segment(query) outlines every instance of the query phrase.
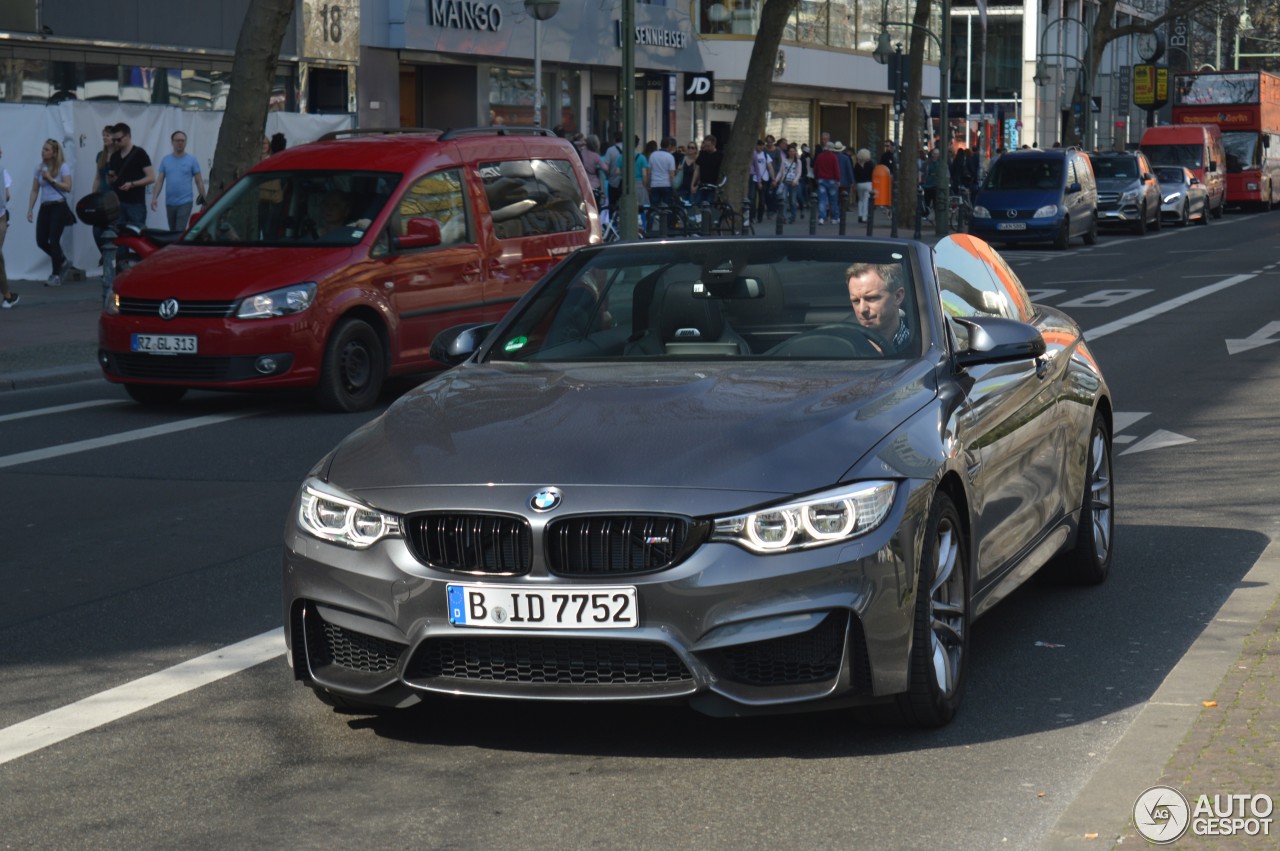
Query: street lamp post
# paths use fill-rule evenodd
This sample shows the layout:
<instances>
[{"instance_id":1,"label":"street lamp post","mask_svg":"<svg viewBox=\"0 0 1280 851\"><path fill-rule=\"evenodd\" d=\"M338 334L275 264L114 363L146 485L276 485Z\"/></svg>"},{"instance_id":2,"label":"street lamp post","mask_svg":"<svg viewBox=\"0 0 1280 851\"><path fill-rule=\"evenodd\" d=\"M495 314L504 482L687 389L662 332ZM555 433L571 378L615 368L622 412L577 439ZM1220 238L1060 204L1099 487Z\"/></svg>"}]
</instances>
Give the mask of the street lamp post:
<instances>
[{"instance_id":1,"label":"street lamp post","mask_svg":"<svg viewBox=\"0 0 1280 851\"><path fill-rule=\"evenodd\" d=\"M1092 100L1088 64L1090 56L1091 40L1088 28L1083 22L1075 18L1059 17L1047 23L1041 34L1039 56L1037 60L1033 82L1038 86L1045 86L1052 81L1043 57L1052 56L1077 59L1080 79L1080 87L1084 95L1085 103L1081 109L1092 110ZM1045 39L1053 25L1069 20L1080 26L1083 49L1079 57L1066 53L1053 53L1044 51ZM1091 114L1086 111L1081 118L1081 143L1084 148L1089 149Z\"/></svg>"},{"instance_id":2,"label":"street lamp post","mask_svg":"<svg viewBox=\"0 0 1280 851\"><path fill-rule=\"evenodd\" d=\"M540 127L542 123L542 107L543 95L541 53L541 36L542 22L551 18L557 13L560 5L559 0L523 0L526 11L534 20L534 75L535 79L533 123L535 127Z\"/></svg>"},{"instance_id":3,"label":"street lamp post","mask_svg":"<svg viewBox=\"0 0 1280 851\"><path fill-rule=\"evenodd\" d=\"M894 51L891 39L885 29L890 26L899 26L921 30L933 40L939 51L940 83L940 94L939 101L942 149L939 159L938 187L949 204L950 190L949 160L951 134L949 120L950 63L942 40L928 28L907 22L896 22L881 20L882 27L873 56L879 64L886 65ZM938 210L939 204L935 197L935 231L937 236L944 237L949 233L948 206ZM942 16L945 38L949 38L950 0L942 0ZM897 220L896 192L895 191L894 226Z\"/></svg>"}]
</instances>

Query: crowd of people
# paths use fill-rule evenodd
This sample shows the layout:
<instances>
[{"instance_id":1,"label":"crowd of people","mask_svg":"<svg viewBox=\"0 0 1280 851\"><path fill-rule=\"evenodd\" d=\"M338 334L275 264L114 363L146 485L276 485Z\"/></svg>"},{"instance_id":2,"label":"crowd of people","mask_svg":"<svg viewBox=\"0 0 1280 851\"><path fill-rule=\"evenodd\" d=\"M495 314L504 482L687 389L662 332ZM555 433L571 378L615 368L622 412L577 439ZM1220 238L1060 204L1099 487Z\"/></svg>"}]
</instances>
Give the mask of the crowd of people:
<instances>
[{"instance_id":1,"label":"crowd of people","mask_svg":"<svg viewBox=\"0 0 1280 851\"><path fill-rule=\"evenodd\" d=\"M780 216L788 224L804 218L812 200L817 200L817 224L837 224L845 216L856 214L858 223L865 223L870 215L874 169L881 164L896 174L899 153L893 141L886 140L877 158L866 147L855 151L824 131L814 146L768 135L757 140L748 162L747 208L755 223ZM683 203L697 206L718 204L724 154L715 135L708 135L700 142L681 144L674 136L642 145L639 136L633 137L636 192L640 209ZM601 209L606 217L618 207L625 156L622 135L617 134L606 149L598 136L579 133L570 137L580 154ZM976 151L953 143L954 151L948 158L950 193L975 192L983 171ZM920 150L917 175L925 197L921 214L931 216L938 196L941 150L940 145Z\"/></svg>"}]
</instances>

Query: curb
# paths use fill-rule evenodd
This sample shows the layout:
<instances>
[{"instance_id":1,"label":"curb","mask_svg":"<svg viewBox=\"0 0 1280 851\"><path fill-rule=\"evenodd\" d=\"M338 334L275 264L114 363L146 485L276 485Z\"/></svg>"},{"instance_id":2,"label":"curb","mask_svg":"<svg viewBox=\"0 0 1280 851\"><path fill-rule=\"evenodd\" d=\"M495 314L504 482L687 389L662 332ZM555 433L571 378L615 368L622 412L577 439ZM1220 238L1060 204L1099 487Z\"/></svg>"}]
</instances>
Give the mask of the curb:
<instances>
[{"instance_id":1,"label":"curb","mask_svg":"<svg viewBox=\"0 0 1280 851\"><path fill-rule=\"evenodd\" d=\"M0 392L35 388L95 379L102 376L101 368L95 364L89 365L76 365L20 371L0 376Z\"/></svg>"},{"instance_id":2,"label":"curb","mask_svg":"<svg viewBox=\"0 0 1280 851\"><path fill-rule=\"evenodd\" d=\"M1042 847L1049 849L1078 847L1082 845L1112 847L1132 825L1132 809L1140 793L1157 783L1204 710L1202 702L1214 695L1244 651L1246 642L1280 598L1280 541L1273 541L1238 584L1216 614L1139 712L1114 748L1055 824Z\"/></svg>"}]
</instances>

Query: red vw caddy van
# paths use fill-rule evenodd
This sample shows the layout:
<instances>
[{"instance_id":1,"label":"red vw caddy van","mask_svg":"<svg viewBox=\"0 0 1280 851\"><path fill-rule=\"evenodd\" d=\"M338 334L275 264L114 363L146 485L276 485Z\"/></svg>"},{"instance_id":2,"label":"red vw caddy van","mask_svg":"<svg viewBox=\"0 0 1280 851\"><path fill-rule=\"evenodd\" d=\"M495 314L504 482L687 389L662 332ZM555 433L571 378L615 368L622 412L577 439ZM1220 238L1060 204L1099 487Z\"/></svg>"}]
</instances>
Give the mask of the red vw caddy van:
<instances>
[{"instance_id":1,"label":"red vw caddy van","mask_svg":"<svg viewBox=\"0 0 1280 851\"><path fill-rule=\"evenodd\" d=\"M436 368L427 351L436 332L454 324L496 320L552 266L577 247L600 241L599 217L586 175L572 144L542 129L505 127L450 131L358 130L336 133L267 158L229 188L178 240L117 278L99 323L99 360L107 380L124 386L141 403L171 403L191 388L233 391L312 387L322 407L342 412L372 407L387 376Z\"/></svg>"}]
</instances>

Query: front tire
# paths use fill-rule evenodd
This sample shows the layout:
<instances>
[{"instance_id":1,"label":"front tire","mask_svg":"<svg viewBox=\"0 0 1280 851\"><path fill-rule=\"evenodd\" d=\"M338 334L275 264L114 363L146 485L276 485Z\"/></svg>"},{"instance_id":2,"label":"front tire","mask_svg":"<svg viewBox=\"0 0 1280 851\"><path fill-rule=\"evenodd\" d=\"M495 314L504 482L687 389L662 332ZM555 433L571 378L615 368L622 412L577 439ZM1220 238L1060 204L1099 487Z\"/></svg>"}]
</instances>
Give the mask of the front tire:
<instances>
[{"instance_id":1,"label":"front tire","mask_svg":"<svg viewBox=\"0 0 1280 851\"><path fill-rule=\"evenodd\" d=\"M1179 223L1179 227L1186 227L1190 223L1189 202L1184 202Z\"/></svg>"},{"instance_id":2,"label":"front tire","mask_svg":"<svg viewBox=\"0 0 1280 851\"><path fill-rule=\"evenodd\" d=\"M1070 238L1070 225L1069 220L1064 219L1061 224L1053 242L1053 247L1057 250L1064 250L1068 247Z\"/></svg>"},{"instance_id":3,"label":"front tire","mask_svg":"<svg viewBox=\"0 0 1280 851\"><path fill-rule=\"evenodd\" d=\"M1084 244L1089 246L1096 245L1098 240L1098 225L1096 215L1091 222L1089 228L1083 236L1083 240Z\"/></svg>"},{"instance_id":4,"label":"front tire","mask_svg":"<svg viewBox=\"0 0 1280 851\"><path fill-rule=\"evenodd\" d=\"M1094 585L1102 583L1108 577L1112 559L1114 528L1112 458L1111 440L1103 415L1095 414L1089 440L1085 472L1084 490L1075 544L1071 549L1061 554L1052 564L1050 578L1078 585Z\"/></svg>"},{"instance_id":5,"label":"front tire","mask_svg":"<svg viewBox=\"0 0 1280 851\"><path fill-rule=\"evenodd\" d=\"M175 404L185 396L188 389L181 387L139 384L126 384L125 389L129 396L140 404L150 406L161 406Z\"/></svg>"},{"instance_id":6,"label":"front tire","mask_svg":"<svg viewBox=\"0 0 1280 851\"><path fill-rule=\"evenodd\" d=\"M1139 217L1133 228L1133 233L1139 236L1145 235L1147 231L1147 211L1145 205L1140 211Z\"/></svg>"},{"instance_id":7,"label":"front tire","mask_svg":"<svg viewBox=\"0 0 1280 851\"><path fill-rule=\"evenodd\" d=\"M923 728L941 727L953 718L961 701L968 661L970 610L968 549L958 511L949 496L941 492L936 495L929 515L920 563L909 666L909 690L896 697L898 714L906 725Z\"/></svg>"},{"instance_id":8,"label":"front tire","mask_svg":"<svg viewBox=\"0 0 1280 851\"><path fill-rule=\"evenodd\" d=\"M352 412L367 409L377 402L386 373L384 353L378 334L366 321L351 318L334 328L326 347L319 384L316 391L318 404L326 410L338 412Z\"/></svg>"}]
</instances>

